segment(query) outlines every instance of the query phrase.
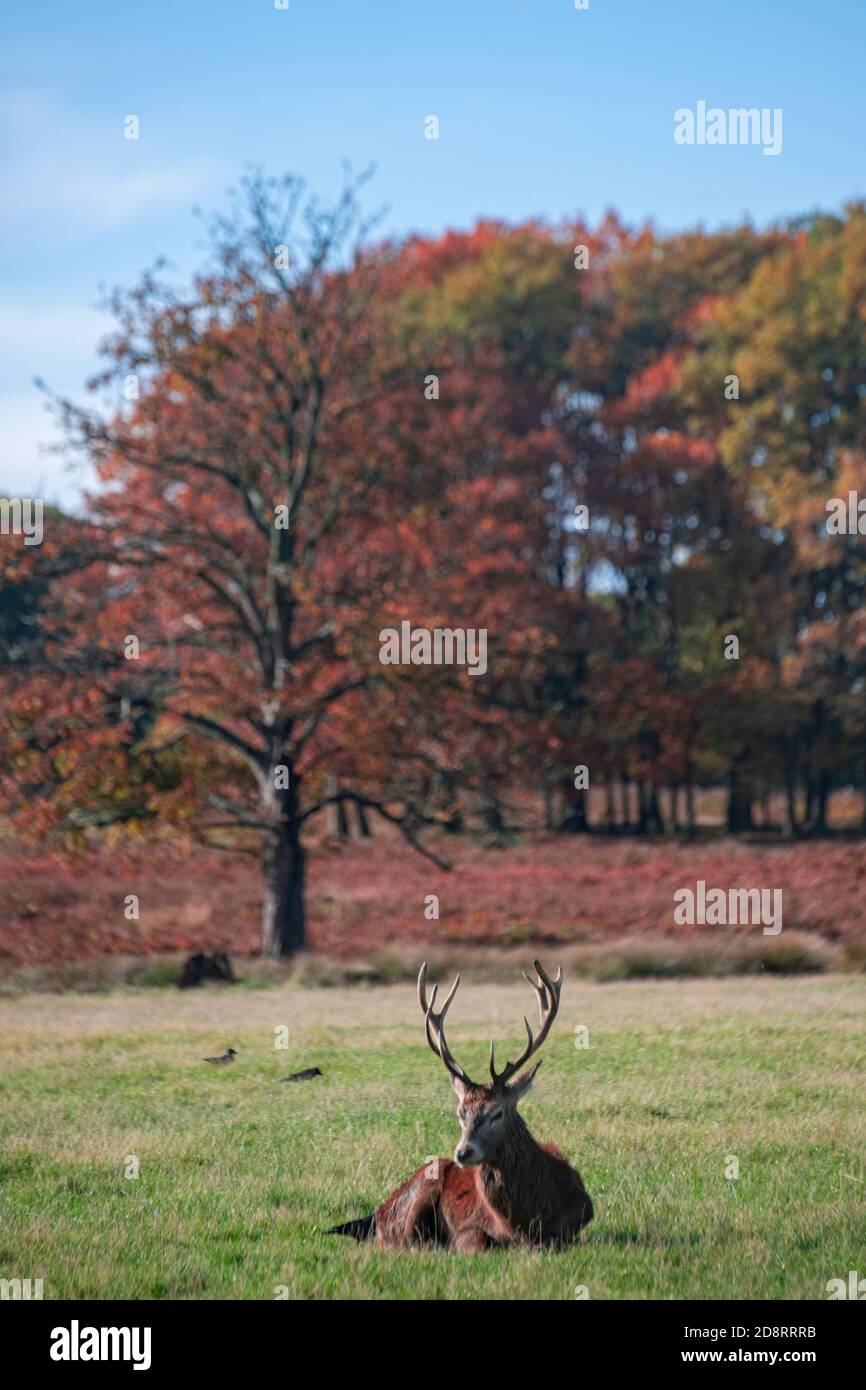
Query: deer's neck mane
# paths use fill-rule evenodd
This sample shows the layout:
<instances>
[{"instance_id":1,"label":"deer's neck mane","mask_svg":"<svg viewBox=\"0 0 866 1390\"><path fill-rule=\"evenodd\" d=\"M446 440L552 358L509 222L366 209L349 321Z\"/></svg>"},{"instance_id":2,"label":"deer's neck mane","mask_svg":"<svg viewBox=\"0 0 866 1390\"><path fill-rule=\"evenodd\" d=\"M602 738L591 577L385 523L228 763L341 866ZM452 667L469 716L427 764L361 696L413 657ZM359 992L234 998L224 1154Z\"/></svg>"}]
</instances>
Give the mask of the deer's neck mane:
<instances>
[{"instance_id":1,"label":"deer's neck mane","mask_svg":"<svg viewBox=\"0 0 866 1390\"><path fill-rule=\"evenodd\" d=\"M527 1231L550 1216L555 1206L555 1195L551 1182L552 1170L558 1165L552 1155L536 1141L519 1115L513 1115L497 1164L479 1164L477 1182L486 1201L506 1224Z\"/></svg>"}]
</instances>

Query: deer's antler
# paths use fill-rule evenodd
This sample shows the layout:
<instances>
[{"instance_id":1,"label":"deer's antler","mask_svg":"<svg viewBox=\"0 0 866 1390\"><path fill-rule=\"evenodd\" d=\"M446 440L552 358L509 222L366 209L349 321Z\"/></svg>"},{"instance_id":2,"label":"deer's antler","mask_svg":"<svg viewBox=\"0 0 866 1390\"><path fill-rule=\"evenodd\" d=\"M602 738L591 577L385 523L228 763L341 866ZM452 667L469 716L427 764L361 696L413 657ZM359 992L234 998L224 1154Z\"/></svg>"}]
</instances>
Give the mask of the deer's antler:
<instances>
[{"instance_id":1,"label":"deer's antler","mask_svg":"<svg viewBox=\"0 0 866 1390\"><path fill-rule=\"evenodd\" d=\"M418 999L425 1016L425 1027L427 1040L431 1049L443 1063L451 1075L467 1086L474 1087L476 1083L472 1082L461 1066L456 1061L448 1048L444 1033L444 1019L460 983L459 973L439 1013L434 1010L438 990L438 986L433 986L429 1004L427 1000L426 987L426 975L427 965L425 961L421 967L418 978Z\"/></svg>"},{"instance_id":2,"label":"deer's antler","mask_svg":"<svg viewBox=\"0 0 866 1390\"><path fill-rule=\"evenodd\" d=\"M539 1007L539 1034L534 1037L528 1021L523 1017L529 1041L517 1061L508 1063L500 1074L496 1072L494 1062L494 1042L490 1043L490 1073L494 1084L505 1084L520 1070L545 1041L558 1011L563 975L561 966L555 980L551 980L538 960L533 960L533 967L538 977L537 983L523 972L524 977L536 993Z\"/></svg>"}]
</instances>

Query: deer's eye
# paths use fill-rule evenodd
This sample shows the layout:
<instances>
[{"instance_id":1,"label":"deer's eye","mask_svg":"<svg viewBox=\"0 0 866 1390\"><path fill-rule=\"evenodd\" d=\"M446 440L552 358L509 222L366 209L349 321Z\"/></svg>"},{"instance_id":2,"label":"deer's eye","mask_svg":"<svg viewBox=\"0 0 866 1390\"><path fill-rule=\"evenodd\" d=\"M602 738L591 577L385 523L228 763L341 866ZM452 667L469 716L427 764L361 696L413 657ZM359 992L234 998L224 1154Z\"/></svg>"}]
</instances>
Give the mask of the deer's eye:
<instances>
[{"instance_id":1,"label":"deer's eye","mask_svg":"<svg viewBox=\"0 0 866 1390\"><path fill-rule=\"evenodd\" d=\"M488 1117L491 1122L499 1122L503 1117L503 1111L500 1109Z\"/></svg>"}]
</instances>

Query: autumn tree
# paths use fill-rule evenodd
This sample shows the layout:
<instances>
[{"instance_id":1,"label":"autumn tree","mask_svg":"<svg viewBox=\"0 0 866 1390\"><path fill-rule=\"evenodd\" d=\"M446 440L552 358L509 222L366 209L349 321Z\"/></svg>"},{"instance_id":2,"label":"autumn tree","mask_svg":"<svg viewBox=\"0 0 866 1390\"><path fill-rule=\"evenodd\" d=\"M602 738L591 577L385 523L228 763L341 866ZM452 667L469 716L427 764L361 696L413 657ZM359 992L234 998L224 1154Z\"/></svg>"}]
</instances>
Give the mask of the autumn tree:
<instances>
[{"instance_id":1,"label":"autumn tree","mask_svg":"<svg viewBox=\"0 0 866 1390\"><path fill-rule=\"evenodd\" d=\"M866 210L855 204L841 217L814 216L794 225L786 245L756 268L739 290L720 297L697 330L682 370L681 395L694 427L716 443L725 470L745 496L742 530L760 534L765 551L775 553L778 576L773 601L765 583L760 610L761 647L774 674L766 696L778 709L784 693L786 709L776 734L792 829L824 830L828 798L832 785L864 777L856 716L865 675L861 629L865 574L861 537L846 526L835 534L827 519L831 500L863 495L866 484L862 448L866 400L863 373L866 362L866 276ZM719 385L732 373L740 384L736 398L727 398ZM805 787L805 805L801 819L794 803L797 782ZM755 724L744 710L743 729Z\"/></svg>"},{"instance_id":2,"label":"autumn tree","mask_svg":"<svg viewBox=\"0 0 866 1390\"><path fill-rule=\"evenodd\" d=\"M58 402L70 441L96 465L102 485L88 512L90 551L71 584L52 588L41 699L33 701L33 684L21 691L16 722L22 743L21 784L63 823L117 812L185 827L212 844L260 852L264 884L263 939L267 952L285 956L304 946L305 828L318 813L350 803L394 821L412 845L437 817L444 786L459 780L495 815L498 792L515 770L505 707L483 695L466 671L381 666L378 633L406 618L421 626L487 627L502 680L523 667L535 640L530 622L513 622L543 529L544 499L526 500L550 440L522 399L506 357L491 341L433 347L406 312L408 290L428 273L417 247L371 247L354 184L330 210L303 201L299 184L250 176L232 213L211 223L213 260L185 292L172 287L160 269L111 299L119 327L105 345L106 368L93 385L108 401L94 410ZM37 736L53 720L67 766L63 797L49 797L48 745ZM77 716L67 723L50 706L52 682ZM442 392L426 390L432 367Z\"/></svg>"},{"instance_id":3,"label":"autumn tree","mask_svg":"<svg viewBox=\"0 0 866 1390\"><path fill-rule=\"evenodd\" d=\"M58 405L71 442L96 464L104 488L91 505L100 543L94 562L58 597L68 638L53 647L54 670L70 682L89 668L95 719L113 699L128 727L138 722L149 749L163 749L181 740L197 750L176 788L150 790L162 813L197 818L199 830L260 842L264 883L263 946L274 956L288 955L305 944L303 824L335 799L327 784L327 727L338 707L380 682L376 620L382 594L400 568L396 471L403 462L388 448L385 414L401 365L385 361L373 298L383 267L375 254L361 249L368 230L361 216L357 184L349 184L335 206L321 210L292 178L278 183L252 174L234 211L211 222L213 260L184 294L154 271L131 293L112 296L119 329L106 345L107 367L93 386L116 393L114 407L85 410L67 400ZM414 834L417 817L360 792L358 797ZM74 757L97 777L81 733Z\"/></svg>"}]
</instances>

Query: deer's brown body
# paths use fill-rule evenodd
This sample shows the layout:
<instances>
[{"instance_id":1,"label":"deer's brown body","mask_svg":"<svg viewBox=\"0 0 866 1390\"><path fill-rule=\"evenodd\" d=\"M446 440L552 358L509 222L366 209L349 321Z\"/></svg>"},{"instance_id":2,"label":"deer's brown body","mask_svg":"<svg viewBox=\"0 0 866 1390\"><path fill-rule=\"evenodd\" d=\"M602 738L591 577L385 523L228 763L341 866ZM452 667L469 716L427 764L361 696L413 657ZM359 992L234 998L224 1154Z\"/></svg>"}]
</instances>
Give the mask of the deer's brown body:
<instances>
[{"instance_id":1,"label":"deer's brown body","mask_svg":"<svg viewBox=\"0 0 866 1390\"><path fill-rule=\"evenodd\" d=\"M459 976L440 1013L434 1013L436 987L427 1006L425 966L419 976L419 998L424 1010L428 1043L449 1071L459 1101L458 1116L463 1131L454 1159L431 1159L386 1200L371 1217L335 1228L335 1232L378 1241L381 1245L401 1247L435 1242L462 1251L480 1251L493 1245L520 1242L541 1245L560 1245L574 1241L593 1215L592 1203L579 1175L553 1145L538 1144L517 1111L518 1102L528 1090L539 1064L517 1081L511 1080L545 1039L558 1008L561 976L551 982L537 961L538 983L530 981L538 996L541 1028L536 1040L527 1024L529 1042L520 1058L497 1075L491 1043L491 1084L477 1085L455 1061L445 1041L442 1022L459 983Z\"/></svg>"},{"instance_id":2,"label":"deer's brown body","mask_svg":"<svg viewBox=\"0 0 866 1390\"><path fill-rule=\"evenodd\" d=\"M578 1174L553 1145L540 1146L526 1130L526 1152L506 1159L501 1169L485 1164L463 1169L455 1162L444 1158L425 1165L384 1202L373 1217L370 1233L381 1246L404 1246L434 1242L464 1251L485 1249L493 1245L523 1242L534 1244L565 1244L574 1241L593 1215L592 1203Z\"/></svg>"}]
</instances>

